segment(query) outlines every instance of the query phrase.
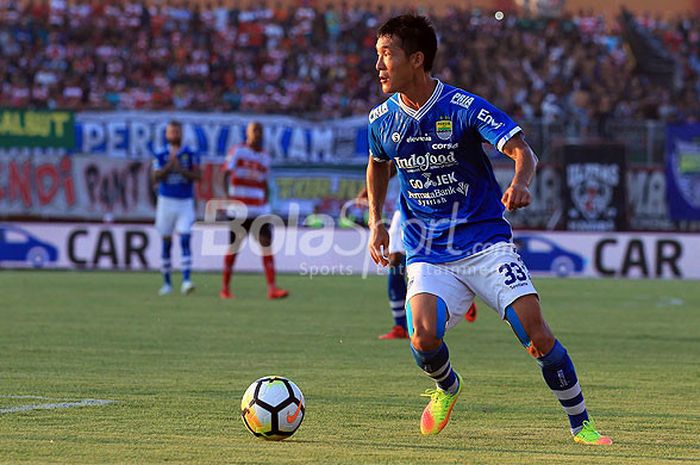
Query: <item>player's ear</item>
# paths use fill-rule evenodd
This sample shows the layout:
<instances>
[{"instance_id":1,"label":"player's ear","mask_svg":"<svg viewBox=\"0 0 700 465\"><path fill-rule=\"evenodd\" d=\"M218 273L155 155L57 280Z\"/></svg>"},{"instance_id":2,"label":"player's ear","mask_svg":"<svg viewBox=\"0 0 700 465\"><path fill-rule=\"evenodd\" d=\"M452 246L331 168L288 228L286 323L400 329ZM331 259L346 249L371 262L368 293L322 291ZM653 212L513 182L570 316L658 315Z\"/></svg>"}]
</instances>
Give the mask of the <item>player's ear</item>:
<instances>
[{"instance_id":1,"label":"player's ear","mask_svg":"<svg viewBox=\"0 0 700 465\"><path fill-rule=\"evenodd\" d=\"M423 65L425 60L425 56L423 52L419 51L418 52L414 52L410 57L410 61L414 68L423 68Z\"/></svg>"}]
</instances>

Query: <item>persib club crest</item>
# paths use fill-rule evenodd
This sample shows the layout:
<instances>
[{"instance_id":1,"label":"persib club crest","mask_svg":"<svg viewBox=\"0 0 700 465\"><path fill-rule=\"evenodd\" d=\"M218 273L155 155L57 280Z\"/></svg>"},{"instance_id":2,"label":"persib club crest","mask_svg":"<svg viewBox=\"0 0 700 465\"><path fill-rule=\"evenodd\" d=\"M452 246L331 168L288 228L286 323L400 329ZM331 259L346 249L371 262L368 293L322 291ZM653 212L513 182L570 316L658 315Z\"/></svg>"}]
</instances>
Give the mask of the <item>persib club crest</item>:
<instances>
[{"instance_id":1,"label":"persib club crest","mask_svg":"<svg viewBox=\"0 0 700 465\"><path fill-rule=\"evenodd\" d=\"M453 125L451 120L447 119L448 120L443 119L436 121L436 132L439 139L443 140L447 140L451 139L453 132Z\"/></svg>"}]
</instances>

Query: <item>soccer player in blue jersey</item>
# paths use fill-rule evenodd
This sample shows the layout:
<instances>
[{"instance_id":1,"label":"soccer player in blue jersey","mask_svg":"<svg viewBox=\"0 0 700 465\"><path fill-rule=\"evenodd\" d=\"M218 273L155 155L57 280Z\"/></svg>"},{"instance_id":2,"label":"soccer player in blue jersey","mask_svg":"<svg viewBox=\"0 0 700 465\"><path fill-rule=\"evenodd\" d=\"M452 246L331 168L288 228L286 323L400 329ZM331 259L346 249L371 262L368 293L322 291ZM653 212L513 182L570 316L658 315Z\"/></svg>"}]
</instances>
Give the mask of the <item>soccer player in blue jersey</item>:
<instances>
[{"instance_id":1,"label":"soccer player in blue jersey","mask_svg":"<svg viewBox=\"0 0 700 465\"><path fill-rule=\"evenodd\" d=\"M190 278L191 261L191 229L195 219L194 183L201 178L199 156L188 149L182 147L182 125L176 121L170 121L166 127L166 139L167 145L164 151L155 154L153 165L153 179L159 183L155 225L162 238L162 273L164 282L159 291L160 296L172 293L171 272L171 257L172 237L174 230L179 234L182 257L181 263L183 278L181 286L181 294L187 295L196 289Z\"/></svg>"},{"instance_id":2,"label":"soccer player in blue jersey","mask_svg":"<svg viewBox=\"0 0 700 465\"><path fill-rule=\"evenodd\" d=\"M388 160L397 167L401 188L401 210L403 217L403 236L408 266L407 318L412 351L418 366L436 382L436 389L425 392L430 400L422 415L420 426L422 434L437 434L445 427L457 399L464 388L464 379L451 367L448 349L443 340L445 331L459 322L477 294L509 324L519 341L537 361L545 381L567 413L574 441L585 444L608 445L611 439L599 433L588 415L574 366L565 348L554 336L543 318L538 297L527 270L514 247L510 225L503 217L504 209L513 210L527 206L532 201L528 187L534 176L537 158L525 140L521 130L506 114L478 96L434 79L430 73L437 48L436 34L427 17L404 15L389 19L378 31L376 68L382 91L392 96L369 113L369 139L370 155L367 171L370 224L369 252L376 263L386 265L389 236L380 218L390 173ZM503 194L496 181L491 164L481 147L486 141L515 161L515 175Z\"/></svg>"}]
</instances>

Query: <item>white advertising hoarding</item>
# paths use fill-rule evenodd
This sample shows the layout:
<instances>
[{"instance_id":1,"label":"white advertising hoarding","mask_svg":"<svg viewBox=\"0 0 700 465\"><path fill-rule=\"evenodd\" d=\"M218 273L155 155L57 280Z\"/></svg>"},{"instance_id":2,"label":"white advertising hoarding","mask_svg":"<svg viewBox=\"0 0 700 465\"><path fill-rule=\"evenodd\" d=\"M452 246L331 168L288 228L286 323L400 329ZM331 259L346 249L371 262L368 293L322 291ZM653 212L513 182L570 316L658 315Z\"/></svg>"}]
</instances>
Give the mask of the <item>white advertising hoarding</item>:
<instances>
[{"instance_id":1,"label":"white advertising hoarding","mask_svg":"<svg viewBox=\"0 0 700 465\"><path fill-rule=\"evenodd\" d=\"M672 233L585 233L525 231L515 233L515 243L532 274L573 277L653 278L674 279L700 279L700 235ZM158 270L160 266L160 238L153 226L141 224L73 223L0 223L0 268L36 267L69 269L134 270ZM306 275L350 275L383 273L369 259L366 249L367 229L314 229L280 226L275 227L275 260L278 271ZM197 271L219 271L221 267L228 240L227 226L223 224L196 224L193 235L193 268ZM256 243L247 240L236 261L236 270L259 271L262 267ZM179 244L175 237L172 256L175 270L179 263Z\"/></svg>"}]
</instances>

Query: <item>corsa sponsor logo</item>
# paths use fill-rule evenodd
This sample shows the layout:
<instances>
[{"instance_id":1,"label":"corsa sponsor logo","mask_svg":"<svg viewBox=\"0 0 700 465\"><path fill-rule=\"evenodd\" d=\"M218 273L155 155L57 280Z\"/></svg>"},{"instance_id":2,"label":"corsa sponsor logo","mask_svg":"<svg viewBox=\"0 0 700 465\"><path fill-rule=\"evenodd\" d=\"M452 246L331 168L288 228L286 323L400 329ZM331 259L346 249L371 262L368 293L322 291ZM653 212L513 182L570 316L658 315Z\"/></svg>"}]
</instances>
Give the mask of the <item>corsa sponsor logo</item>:
<instances>
[{"instance_id":1,"label":"corsa sponsor logo","mask_svg":"<svg viewBox=\"0 0 700 465\"><path fill-rule=\"evenodd\" d=\"M432 144L431 148L434 150L441 150L445 149L450 150L456 149L459 147L459 143L434 143L436 144Z\"/></svg>"},{"instance_id":2,"label":"corsa sponsor logo","mask_svg":"<svg viewBox=\"0 0 700 465\"><path fill-rule=\"evenodd\" d=\"M426 171L432 168L438 168L451 166L457 164L457 161L454 152L448 152L450 153L437 155L435 154L427 153L423 155L413 154L407 158L396 158L395 161L397 168L411 171L412 170L417 170Z\"/></svg>"},{"instance_id":3,"label":"corsa sponsor logo","mask_svg":"<svg viewBox=\"0 0 700 465\"><path fill-rule=\"evenodd\" d=\"M495 121L494 119L486 109L481 109L477 115L477 119L485 123L490 126L494 129L500 129L505 123Z\"/></svg>"}]
</instances>

